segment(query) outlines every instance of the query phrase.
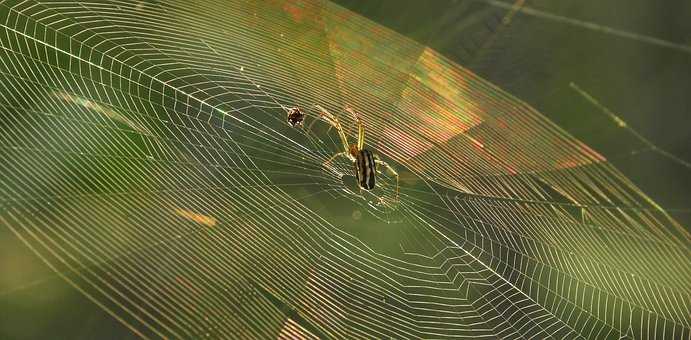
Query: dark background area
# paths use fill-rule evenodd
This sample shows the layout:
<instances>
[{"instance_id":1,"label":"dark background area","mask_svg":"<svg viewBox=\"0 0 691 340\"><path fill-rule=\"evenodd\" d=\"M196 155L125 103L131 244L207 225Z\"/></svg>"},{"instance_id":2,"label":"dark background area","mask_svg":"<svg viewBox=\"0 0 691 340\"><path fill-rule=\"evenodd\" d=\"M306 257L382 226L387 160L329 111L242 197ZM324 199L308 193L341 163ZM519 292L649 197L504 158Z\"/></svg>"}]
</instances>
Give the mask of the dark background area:
<instances>
[{"instance_id":1,"label":"dark background area","mask_svg":"<svg viewBox=\"0 0 691 340\"><path fill-rule=\"evenodd\" d=\"M686 161L691 161L691 130L689 126L691 103L691 23L691 2L642 0L576 1L533 0L524 2L533 14L517 12L508 24L503 22L510 10L493 2L438 0L432 2L391 0L375 1L338 0L339 4L432 48L534 107L561 127L603 155L646 193L688 228L691 223L691 203L689 192L691 188L691 169L649 148L627 130L621 128L568 85L575 83L624 120L632 128L660 147ZM5 229L0 240L0 260L13 256L13 261L0 261L0 272L17 274L0 279L0 338L20 338L119 339L133 337L132 333L54 274ZM600 28L595 30L593 24L630 33L628 38ZM669 47L650 41L646 37L659 39L672 43Z\"/></svg>"},{"instance_id":2,"label":"dark background area","mask_svg":"<svg viewBox=\"0 0 691 340\"><path fill-rule=\"evenodd\" d=\"M532 106L565 130L604 156L647 194L687 227L691 224L691 168L647 147L627 129L623 129L569 86L574 83L620 117L633 129L656 145L687 162L691 162L691 22L689 18L691 3L686 1L660 2L645 0L581 1L575 2L536 0L523 3L530 13L517 12L507 26L501 22L511 11L491 1L440 0L431 2L385 0L368 2L349 0L335 1L352 10L436 50L457 63L469 69ZM675 48L640 40L654 38L674 44ZM636 37L622 37L605 29L621 31ZM605 26L602 30L583 27L587 25ZM533 12L551 15L548 19Z\"/></svg>"}]
</instances>

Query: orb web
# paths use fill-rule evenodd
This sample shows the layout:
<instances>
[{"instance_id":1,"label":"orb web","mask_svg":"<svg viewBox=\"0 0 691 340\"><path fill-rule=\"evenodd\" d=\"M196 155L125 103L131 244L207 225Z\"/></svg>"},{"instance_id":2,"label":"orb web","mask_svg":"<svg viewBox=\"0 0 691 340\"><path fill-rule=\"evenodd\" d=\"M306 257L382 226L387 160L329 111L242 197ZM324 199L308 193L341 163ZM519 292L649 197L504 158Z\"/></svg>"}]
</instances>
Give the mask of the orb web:
<instances>
[{"instance_id":1,"label":"orb web","mask_svg":"<svg viewBox=\"0 0 691 340\"><path fill-rule=\"evenodd\" d=\"M98 1L52 2L11 0L0 3L0 70L1 156L0 222L73 286L141 337L216 338L691 338L689 233L602 157L523 102L427 48L329 2ZM381 207L351 188L346 177L353 168L346 160L326 169L322 164L342 148L334 130L318 118L317 104L341 118L350 139L355 140L353 117L343 111L347 106L361 115L366 127L366 144L401 174L399 202ZM302 107L307 114L304 129L287 125L285 107ZM395 182L382 174L375 196L391 199Z\"/></svg>"}]
</instances>

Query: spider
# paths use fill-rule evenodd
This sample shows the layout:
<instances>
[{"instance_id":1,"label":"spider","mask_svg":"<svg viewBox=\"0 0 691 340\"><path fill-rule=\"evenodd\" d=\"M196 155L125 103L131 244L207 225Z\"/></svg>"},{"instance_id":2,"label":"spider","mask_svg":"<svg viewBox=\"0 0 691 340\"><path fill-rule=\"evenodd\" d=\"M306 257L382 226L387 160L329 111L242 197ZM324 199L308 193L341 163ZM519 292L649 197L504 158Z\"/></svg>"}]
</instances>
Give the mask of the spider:
<instances>
[{"instance_id":1,"label":"spider","mask_svg":"<svg viewBox=\"0 0 691 340\"><path fill-rule=\"evenodd\" d=\"M306 114L301 111L299 107L294 107L287 109L283 108L287 111L287 121L290 126L295 127L299 126L302 127Z\"/></svg>"},{"instance_id":2,"label":"spider","mask_svg":"<svg viewBox=\"0 0 691 340\"><path fill-rule=\"evenodd\" d=\"M398 200L399 190L399 175L392 167L382 160L375 154L369 150L364 148L365 135L364 126L359 116L353 112L349 107L345 109L356 117L358 132L358 139L357 144L349 145L346 135L338 119L321 106L315 105L321 112L320 117L337 129L344 151L336 154L324 162L324 166L328 166L333 160L340 156L346 157L353 162L355 174L358 182L359 188L367 190L372 190L375 186L376 173L382 173L377 169L377 165L385 167L391 175L396 176L396 200Z\"/></svg>"}]
</instances>

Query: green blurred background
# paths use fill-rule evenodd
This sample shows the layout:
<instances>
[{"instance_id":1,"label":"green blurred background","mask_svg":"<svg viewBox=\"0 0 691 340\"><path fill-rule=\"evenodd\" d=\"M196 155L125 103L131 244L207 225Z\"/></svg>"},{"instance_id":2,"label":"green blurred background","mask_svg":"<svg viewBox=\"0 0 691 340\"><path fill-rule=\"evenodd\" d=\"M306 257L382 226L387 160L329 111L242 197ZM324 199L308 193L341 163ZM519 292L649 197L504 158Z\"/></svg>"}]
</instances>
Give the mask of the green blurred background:
<instances>
[{"instance_id":1,"label":"green blurred background","mask_svg":"<svg viewBox=\"0 0 691 340\"><path fill-rule=\"evenodd\" d=\"M688 228L691 223L690 169L647 147L628 131L621 128L568 85L574 83L588 92L624 120L634 129L660 147L691 162L691 131L690 127L691 93L691 2L642 0L576 1L533 0L524 2L533 14L552 13L551 17L516 13L507 26L502 23L510 10L493 2L437 0L431 2L390 0L380 1L335 1L356 12L434 49L526 102L607 158L640 188ZM4 228L0 234L0 338L5 339L119 339L134 337L130 332L56 276L12 235ZM587 22L631 33L633 39L582 26ZM643 36L652 37L688 47L684 50L642 41ZM574 20L567 23L559 18L569 18Z\"/></svg>"}]
</instances>

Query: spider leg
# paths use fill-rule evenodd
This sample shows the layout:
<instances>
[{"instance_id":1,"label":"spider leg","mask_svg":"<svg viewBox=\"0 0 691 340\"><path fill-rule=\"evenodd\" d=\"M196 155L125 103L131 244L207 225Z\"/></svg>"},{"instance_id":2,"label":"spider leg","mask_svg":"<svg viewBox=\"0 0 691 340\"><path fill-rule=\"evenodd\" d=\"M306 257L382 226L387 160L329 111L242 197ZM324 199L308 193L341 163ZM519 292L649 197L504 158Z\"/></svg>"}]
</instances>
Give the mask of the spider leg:
<instances>
[{"instance_id":1,"label":"spider leg","mask_svg":"<svg viewBox=\"0 0 691 340\"><path fill-rule=\"evenodd\" d=\"M349 153L349 147L347 138L345 133L337 117L330 113L324 108L318 105L314 105L321 111L320 115L322 119L323 119L332 126L336 128L342 143L345 153Z\"/></svg>"},{"instance_id":2,"label":"spider leg","mask_svg":"<svg viewBox=\"0 0 691 340\"><path fill-rule=\"evenodd\" d=\"M365 131L363 123L359 115L354 112L351 108L346 108L345 110L352 114L353 114L357 123L358 131L358 139L357 146L358 150L363 150L364 146L365 136Z\"/></svg>"},{"instance_id":3,"label":"spider leg","mask_svg":"<svg viewBox=\"0 0 691 340\"><path fill-rule=\"evenodd\" d=\"M380 165L386 168L386 169L389 173L390 174L396 177L396 200L398 200L399 196L399 174L387 163L379 158L378 155L374 155L376 164Z\"/></svg>"},{"instance_id":4,"label":"spider leg","mask_svg":"<svg viewBox=\"0 0 691 340\"><path fill-rule=\"evenodd\" d=\"M312 131L311 130L313 126L318 120L319 119L313 119L311 123L307 126L306 130L308 131ZM310 117L311 119L311 116Z\"/></svg>"},{"instance_id":5,"label":"spider leg","mask_svg":"<svg viewBox=\"0 0 691 340\"><path fill-rule=\"evenodd\" d=\"M323 166L328 168L332 167L330 165L330 163L338 157L340 156L347 157L348 157L348 153L344 152L340 152L333 155L333 156L323 163ZM338 173L342 176L344 174Z\"/></svg>"}]
</instances>

